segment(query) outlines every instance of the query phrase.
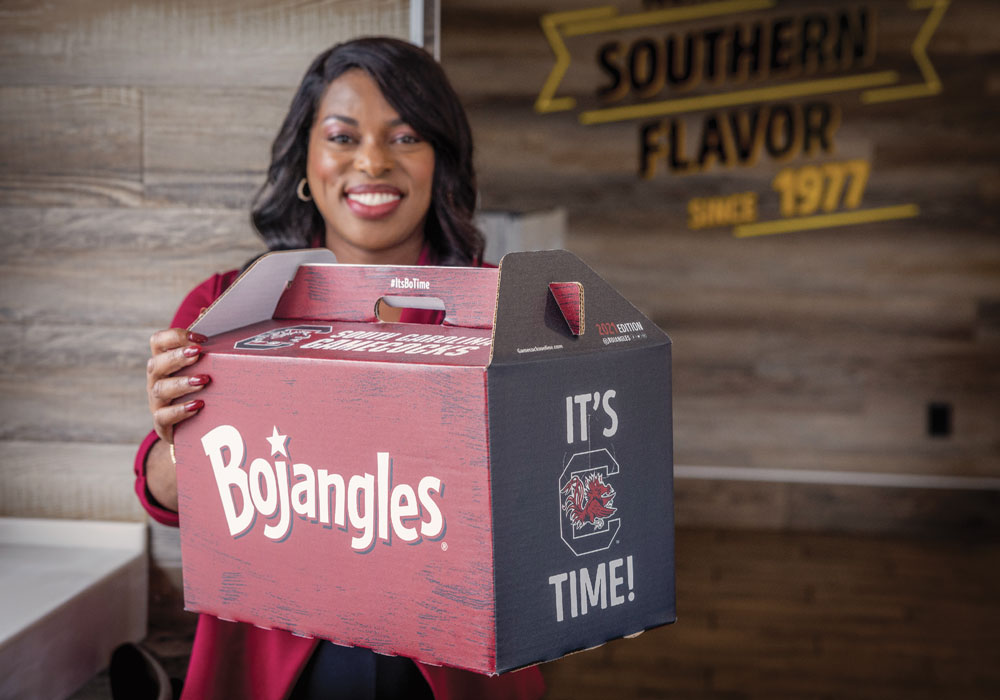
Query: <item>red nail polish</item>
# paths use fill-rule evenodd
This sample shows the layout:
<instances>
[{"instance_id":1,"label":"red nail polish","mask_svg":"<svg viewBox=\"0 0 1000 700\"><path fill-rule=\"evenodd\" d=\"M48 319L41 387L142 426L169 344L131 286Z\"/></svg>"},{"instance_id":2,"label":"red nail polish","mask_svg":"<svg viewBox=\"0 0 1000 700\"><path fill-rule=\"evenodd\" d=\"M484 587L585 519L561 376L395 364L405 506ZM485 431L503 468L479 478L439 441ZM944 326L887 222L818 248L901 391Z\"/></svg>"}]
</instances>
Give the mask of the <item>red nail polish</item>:
<instances>
[{"instance_id":1,"label":"red nail polish","mask_svg":"<svg viewBox=\"0 0 1000 700\"><path fill-rule=\"evenodd\" d=\"M189 332L188 337L189 341L195 343L205 343L208 339L207 337L201 334L194 332Z\"/></svg>"},{"instance_id":2,"label":"red nail polish","mask_svg":"<svg viewBox=\"0 0 1000 700\"><path fill-rule=\"evenodd\" d=\"M208 384L211 381L209 375L194 375L189 377L188 381L189 385L194 386L200 386Z\"/></svg>"},{"instance_id":3,"label":"red nail polish","mask_svg":"<svg viewBox=\"0 0 1000 700\"><path fill-rule=\"evenodd\" d=\"M202 350L201 346L193 345L184 348L182 352L184 356L189 358L194 357L200 354Z\"/></svg>"},{"instance_id":4,"label":"red nail polish","mask_svg":"<svg viewBox=\"0 0 1000 700\"><path fill-rule=\"evenodd\" d=\"M184 406L184 410L187 412L195 412L199 410L204 407L204 400L199 399L188 402Z\"/></svg>"}]
</instances>

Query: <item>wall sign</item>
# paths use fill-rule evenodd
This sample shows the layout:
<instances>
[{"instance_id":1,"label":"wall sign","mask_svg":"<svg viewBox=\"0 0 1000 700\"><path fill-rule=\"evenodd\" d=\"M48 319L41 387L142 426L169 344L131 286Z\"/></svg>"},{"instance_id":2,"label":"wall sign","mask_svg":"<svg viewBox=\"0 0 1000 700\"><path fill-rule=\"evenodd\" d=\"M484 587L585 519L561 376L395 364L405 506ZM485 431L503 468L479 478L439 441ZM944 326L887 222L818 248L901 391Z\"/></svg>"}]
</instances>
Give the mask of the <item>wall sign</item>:
<instances>
[{"instance_id":1,"label":"wall sign","mask_svg":"<svg viewBox=\"0 0 1000 700\"><path fill-rule=\"evenodd\" d=\"M873 166L869 157L837 159L835 147L845 99L866 105L938 95L943 86L925 50L951 0L913 0L897 9L871 3L805 3L782 0L721 0L655 8L625 15L614 5L555 13L541 17L541 27L557 59L534 104L538 113L575 111L581 126L592 127L627 121L637 122L637 175L643 178L686 176L796 160L776 173L768 189L692 198L687 205L689 229L731 227L735 237L747 237L914 217L920 210L913 202L865 208L864 197ZM902 71L879 58L879 31L894 30L913 25L912 64ZM769 213L765 221L758 216L766 197ZM588 97L580 86L589 83L592 87Z\"/></svg>"}]
</instances>

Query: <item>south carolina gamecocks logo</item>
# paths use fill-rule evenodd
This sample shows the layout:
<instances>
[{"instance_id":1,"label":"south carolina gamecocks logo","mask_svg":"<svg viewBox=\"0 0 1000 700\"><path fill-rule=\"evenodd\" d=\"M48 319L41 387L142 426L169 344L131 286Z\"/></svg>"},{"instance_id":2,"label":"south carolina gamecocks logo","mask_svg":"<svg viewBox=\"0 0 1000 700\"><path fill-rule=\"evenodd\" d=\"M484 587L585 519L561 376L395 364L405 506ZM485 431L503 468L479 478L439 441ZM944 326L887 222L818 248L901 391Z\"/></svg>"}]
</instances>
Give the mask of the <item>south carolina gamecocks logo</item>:
<instances>
[{"instance_id":1,"label":"south carolina gamecocks logo","mask_svg":"<svg viewBox=\"0 0 1000 700\"><path fill-rule=\"evenodd\" d=\"M616 494L612 487L606 484L602 475L598 474L591 474L586 477L586 483L578 476L573 476L571 480L562 488L561 492L565 497L563 504L563 511L567 513L575 529L582 529L586 524L591 523L598 529L603 528L605 519L618 511L611 505Z\"/></svg>"},{"instance_id":2,"label":"south carolina gamecocks logo","mask_svg":"<svg viewBox=\"0 0 1000 700\"><path fill-rule=\"evenodd\" d=\"M273 329L257 335L239 341L234 345L235 349L254 350L268 350L286 347L291 347L311 338L315 334L331 333L332 326L304 325L297 325Z\"/></svg>"},{"instance_id":3,"label":"south carolina gamecocks logo","mask_svg":"<svg viewBox=\"0 0 1000 700\"><path fill-rule=\"evenodd\" d=\"M620 518L612 518L619 510L613 503L617 494L610 482L610 477L619 474L619 465L609 452L603 449L575 454L568 462L560 477L561 537L570 549L578 556L608 549L614 541L620 526Z\"/></svg>"}]
</instances>

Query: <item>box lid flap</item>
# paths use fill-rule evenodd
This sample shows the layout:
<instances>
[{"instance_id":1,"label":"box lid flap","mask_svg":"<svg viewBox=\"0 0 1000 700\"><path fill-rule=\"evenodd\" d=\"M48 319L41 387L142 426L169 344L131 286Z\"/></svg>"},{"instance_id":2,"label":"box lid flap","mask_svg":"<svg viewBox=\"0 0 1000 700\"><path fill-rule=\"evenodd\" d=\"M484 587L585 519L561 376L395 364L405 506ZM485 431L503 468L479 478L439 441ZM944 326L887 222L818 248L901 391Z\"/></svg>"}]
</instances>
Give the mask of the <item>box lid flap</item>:
<instances>
[{"instance_id":1,"label":"box lid flap","mask_svg":"<svg viewBox=\"0 0 1000 700\"><path fill-rule=\"evenodd\" d=\"M332 252L325 248L315 248L267 253L251 264L233 283L189 328L207 336L211 336L272 318L277 302L300 266L308 262L318 262L331 263L336 261Z\"/></svg>"},{"instance_id":2,"label":"box lid flap","mask_svg":"<svg viewBox=\"0 0 1000 700\"><path fill-rule=\"evenodd\" d=\"M566 250L507 254L501 261L499 287L491 365L563 357L569 354L617 349L629 349L670 343L668 336L577 257Z\"/></svg>"}]
</instances>

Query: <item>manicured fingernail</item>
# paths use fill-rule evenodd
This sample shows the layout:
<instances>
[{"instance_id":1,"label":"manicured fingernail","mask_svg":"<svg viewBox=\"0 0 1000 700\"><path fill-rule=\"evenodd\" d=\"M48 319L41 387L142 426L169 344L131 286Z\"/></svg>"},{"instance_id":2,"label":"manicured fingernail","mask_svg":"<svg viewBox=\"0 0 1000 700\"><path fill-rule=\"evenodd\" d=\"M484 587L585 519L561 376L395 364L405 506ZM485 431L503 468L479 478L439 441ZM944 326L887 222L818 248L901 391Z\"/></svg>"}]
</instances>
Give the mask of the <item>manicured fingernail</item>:
<instances>
[{"instance_id":1,"label":"manicured fingernail","mask_svg":"<svg viewBox=\"0 0 1000 700\"><path fill-rule=\"evenodd\" d=\"M189 358L194 357L200 354L202 350L201 346L193 345L184 348L182 352L184 356Z\"/></svg>"},{"instance_id":2,"label":"manicured fingernail","mask_svg":"<svg viewBox=\"0 0 1000 700\"><path fill-rule=\"evenodd\" d=\"M211 381L209 375L194 375L189 377L188 381L189 385L194 386L200 386L208 384Z\"/></svg>"},{"instance_id":3,"label":"manicured fingernail","mask_svg":"<svg viewBox=\"0 0 1000 700\"><path fill-rule=\"evenodd\" d=\"M204 400L199 399L188 402L184 406L184 410L187 412L195 412L199 410L204 407Z\"/></svg>"},{"instance_id":4,"label":"manicured fingernail","mask_svg":"<svg viewBox=\"0 0 1000 700\"><path fill-rule=\"evenodd\" d=\"M205 343L208 339L207 337L201 334L194 332L189 332L188 337L189 341L195 343Z\"/></svg>"}]
</instances>

